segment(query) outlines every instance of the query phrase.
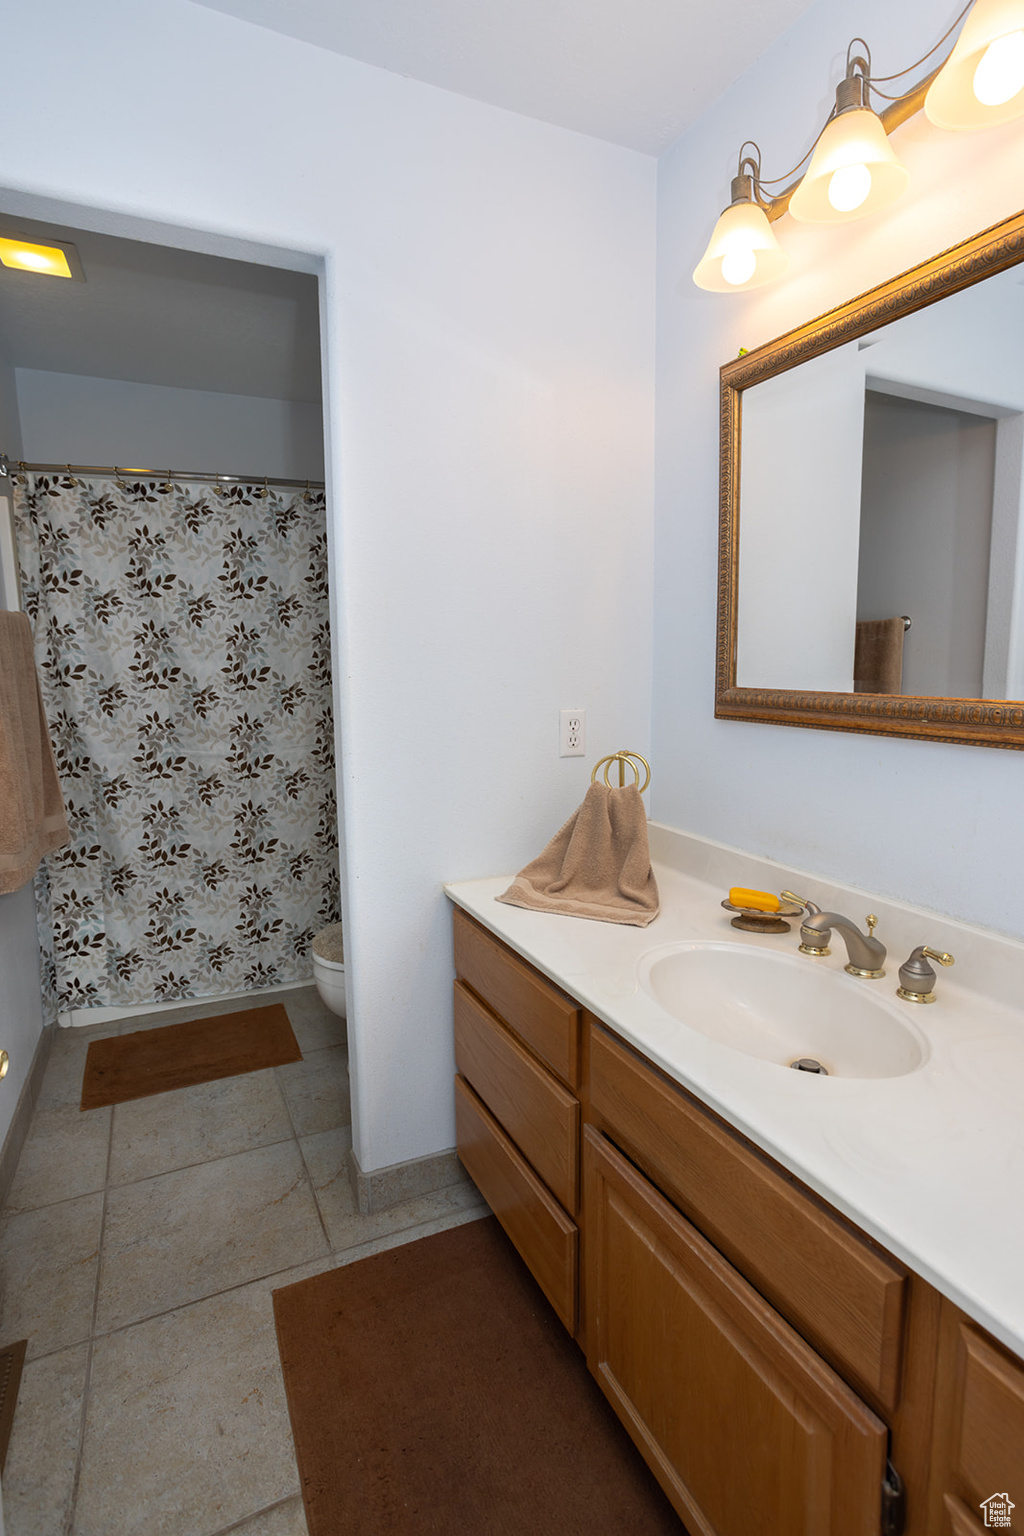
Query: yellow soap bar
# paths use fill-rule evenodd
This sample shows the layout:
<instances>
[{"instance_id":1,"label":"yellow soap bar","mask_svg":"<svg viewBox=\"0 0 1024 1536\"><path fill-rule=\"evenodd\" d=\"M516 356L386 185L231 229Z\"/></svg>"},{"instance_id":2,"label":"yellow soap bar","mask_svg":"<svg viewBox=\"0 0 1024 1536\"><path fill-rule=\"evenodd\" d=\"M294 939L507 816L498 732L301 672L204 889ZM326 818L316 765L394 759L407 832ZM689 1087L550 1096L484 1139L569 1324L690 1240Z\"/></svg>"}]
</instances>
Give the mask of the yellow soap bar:
<instances>
[{"instance_id":1,"label":"yellow soap bar","mask_svg":"<svg viewBox=\"0 0 1024 1536\"><path fill-rule=\"evenodd\" d=\"M781 905L779 897L769 893L745 888L730 888L729 897L730 903L737 907L768 912L778 912Z\"/></svg>"}]
</instances>

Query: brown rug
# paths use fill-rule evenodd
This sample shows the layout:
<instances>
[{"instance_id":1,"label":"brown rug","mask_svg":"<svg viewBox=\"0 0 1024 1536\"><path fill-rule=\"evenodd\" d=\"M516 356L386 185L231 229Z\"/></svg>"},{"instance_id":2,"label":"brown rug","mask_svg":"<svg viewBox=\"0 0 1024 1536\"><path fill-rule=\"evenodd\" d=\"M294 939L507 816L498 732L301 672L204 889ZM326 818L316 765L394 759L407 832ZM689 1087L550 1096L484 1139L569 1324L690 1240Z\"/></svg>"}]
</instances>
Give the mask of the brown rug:
<instances>
[{"instance_id":1,"label":"brown rug","mask_svg":"<svg viewBox=\"0 0 1024 1536\"><path fill-rule=\"evenodd\" d=\"M208 1017L93 1041L88 1046L81 1101L82 1110L97 1108L303 1059L284 1006L279 1004Z\"/></svg>"},{"instance_id":2,"label":"brown rug","mask_svg":"<svg viewBox=\"0 0 1024 1536\"><path fill-rule=\"evenodd\" d=\"M567 1334L494 1218L486 1218L391 1250L273 1292L278 1338L310 1536L679 1536L684 1529L587 1370L583 1354Z\"/></svg>"}]
</instances>

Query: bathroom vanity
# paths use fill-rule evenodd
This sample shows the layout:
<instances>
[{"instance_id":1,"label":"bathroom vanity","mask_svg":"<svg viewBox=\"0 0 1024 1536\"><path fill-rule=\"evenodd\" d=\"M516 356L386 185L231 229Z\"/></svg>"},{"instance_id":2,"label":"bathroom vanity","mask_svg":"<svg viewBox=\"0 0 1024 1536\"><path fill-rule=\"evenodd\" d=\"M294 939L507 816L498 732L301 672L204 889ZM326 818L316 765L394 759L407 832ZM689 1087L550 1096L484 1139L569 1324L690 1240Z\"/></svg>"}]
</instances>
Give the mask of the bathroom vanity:
<instances>
[{"instance_id":1,"label":"bathroom vanity","mask_svg":"<svg viewBox=\"0 0 1024 1536\"><path fill-rule=\"evenodd\" d=\"M988 1256L991 1286L968 1296L957 1203L987 1200L981 1189L953 1188L948 1147L960 1138L944 1111L949 1052L956 1062L961 997L916 1010L922 1065L894 1077L818 1079L743 1056L668 1017L637 983L650 949L699 929L738 944L710 880L680 872L681 835L652 828L652 850L674 855L675 867L655 863L663 900L662 916L647 931L559 918L497 904L502 880L454 885L456 1121L460 1156L565 1326L586 1352L589 1367L693 1536L858 1536L905 1529L909 1536L971 1536L986 1529L985 1500L1004 1496L1024 1507L1024 1282L999 1272L1017 1256L994 1230ZM896 910L876 901L889 927L971 953L971 931ZM735 879L778 889L781 873L736 866L736 853L691 841L685 855L705 878L726 855ZM900 1200L877 1197L903 1182L916 1206L929 1188L935 1200L901 1241L888 1228ZM944 1117L945 1161L921 1118L923 1101ZM1011 1225L1019 1183L991 1200ZM917 1130L916 1178L897 1165ZM1011 1143L995 1138L1012 1164L1021 1156L1016 1128ZM887 969L895 982L901 936L891 945ZM876 1131L893 1126L890 1158ZM997 1007L982 1029L1006 1022ZM795 952L796 934L774 942Z\"/></svg>"}]
</instances>

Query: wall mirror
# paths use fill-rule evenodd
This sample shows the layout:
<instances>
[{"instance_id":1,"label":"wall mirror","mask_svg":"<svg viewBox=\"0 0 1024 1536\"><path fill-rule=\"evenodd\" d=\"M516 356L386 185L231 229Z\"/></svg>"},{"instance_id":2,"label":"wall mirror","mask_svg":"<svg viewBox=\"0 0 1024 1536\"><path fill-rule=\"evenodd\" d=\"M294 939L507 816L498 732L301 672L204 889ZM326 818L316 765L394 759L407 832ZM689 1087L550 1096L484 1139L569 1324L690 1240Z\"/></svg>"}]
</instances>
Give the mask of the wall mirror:
<instances>
[{"instance_id":1,"label":"wall mirror","mask_svg":"<svg viewBox=\"0 0 1024 1536\"><path fill-rule=\"evenodd\" d=\"M721 505L716 713L717 717L1024 748L1024 217L1023 212L767 345L724 365L721 371Z\"/></svg>"}]
</instances>

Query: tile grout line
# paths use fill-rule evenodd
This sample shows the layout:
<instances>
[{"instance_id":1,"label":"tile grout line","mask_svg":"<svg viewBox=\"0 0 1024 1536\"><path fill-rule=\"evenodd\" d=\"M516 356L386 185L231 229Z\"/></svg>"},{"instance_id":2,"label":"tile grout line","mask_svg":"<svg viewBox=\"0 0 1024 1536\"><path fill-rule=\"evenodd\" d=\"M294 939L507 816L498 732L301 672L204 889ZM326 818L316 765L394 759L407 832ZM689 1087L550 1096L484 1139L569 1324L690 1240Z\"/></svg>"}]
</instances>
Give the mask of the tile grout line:
<instances>
[{"instance_id":1,"label":"tile grout line","mask_svg":"<svg viewBox=\"0 0 1024 1536\"><path fill-rule=\"evenodd\" d=\"M65 1508L58 1525L62 1536L71 1536L76 1527L78 1501L84 1469L84 1455L89 1423L93 1421L94 1439L97 1426L92 1411L92 1370L98 1343L150 1319L135 1319L103 1332L98 1329L103 1279L109 1278L110 1256L106 1252L107 1233L114 1220L112 1195L119 1190L157 1178L168 1172L183 1172L219 1161L216 1157L147 1175L123 1185L113 1179L114 1166L113 1149L117 1126L124 1113L115 1105L107 1107L109 1116L103 1180L92 1189L29 1207L25 1211L8 1209L1 1213L4 1228L19 1217L72 1205L82 1200L100 1198L100 1218L94 1249L96 1263L91 1316L81 1337L63 1343L33 1358L39 1361L84 1348L84 1366L80 1389L80 1409L67 1427L72 1430L74 1444L68 1446L71 1477L64 1487ZM277 1068L274 1072L275 1088L283 1105L288 1132L249 1151L283 1145L290 1139L298 1145L301 1172L296 1188L305 1180L312 1195L325 1244L324 1252L298 1264L293 1261L268 1273L243 1280L205 1297L197 1298L199 1302L240 1290L255 1283L277 1280L287 1285L290 1276L297 1275L304 1269L329 1268L334 1260L335 1251L326 1230L324 1216L297 1128L297 1122ZM88 1048L94 1039L110 1038L142 1025L144 1021L132 1019L78 1031L67 1030L68 1043L74 1049L64 1052L63 1075L71 1067L73 1077L80 1046ZM243 1528L251 1520L288 1505L292 1499L301 1498L301 1494L293 1493L222 1530L226 1532ZM306 1060L337 1050L340 1044L347 1066L347 1051L343 1042L325 1040L304 1053ZM186 1302L151 1316L166 1317L194 1303ZM164 1018L161 1023L171 1024L176 1020ZM86 1053L81 1051L82 1066Z\"/></svg>"},{"instance_id":2,"label":"tile grout line","mask_svg":"<svg viewBox=\"0 0 1024 1536\"><path fill-rule=\"evenodd\" d=\"M215 1532L211 1536L232 1536L232 1533L243 1532L251 1522L285 1507L296 1499L303 1503L303 1514L305 1514L304 1503L301 1492L286 1497L262 1508L236 1522Z\"/></svg>"},{"instance_id":3,"label":"tile grout line","mask_svg":"<svg viewBox=\"0 0 1024 1536\"><path fill-rule=\"evenodd\" d=\"M360 1252L382 1242L401 1247L402 1242L416 1240L413 1235L423 1227L432 1226L438 1221L451 1219L454 1225L462 1225L462 1219L476 1219L487 1213L486 1202L481 1202L443 1216L436 1216L339 1248L332 1248L329 1253L264 1273L163 1310L138 1317L101 1332L96 1332L91 1338L74 1340L34 1356L26 1363L33 1365L86 1344L109 1340L132 1329L244 1289L282 1277L320 1262L334 1260L344 1256L347 1262L354 1262L347 1256L371 1257Z\"/></svg>"},{"instance_id":4,"label":"tile grout line","mask_svg":"<svg viewBox=\"0 0 1024 1536\"><path fill-rule=\"evenodd\" d=\"M111 1109L108 1137L107 1159L102 1202L92 1317L87 1349L85 1374L83 1383L81 1412L74 1475L70 1495L67 1516L64 1527L64 1536L71 1536L73 1529L81 1477L87 1415L91 1385L91 1377L98 1311L103 1252L107 1215L109 1186L113 1147L115 1115L117 1106L113 1105Z\"/></svg>"},{"instance_id":5,"label":"tile grout line","mask_svg":"<svg viewBox=\"0 0 1024 1536\"><path fill-rule=\"evenodd\" d=\"M276 1085L283 1101L309 1190L312 1197L329 1255L333 1256L335 1249L330 1237L312 1176L305 1155L301 1139L297 1131L293 1114L286 1094L277 1076L278 1069L274 1068ZM348 1091L351 1098L351 1086ZM351 1115L351 1103L348 1109Z\"/></svg>"},{"instance_id":6,"label":"tile grout line","mask_svg":"<svg viewBox=\"0 0 1024 1536\"><path fill-rule=\"evenodd\" d=\"M361 1255L359 1250L368 1249L381 1242L387 1242L391 1246L401 1246L403 1242L416 1240L412 1234L439 1221L448 1220L448 1216L437 1216L337 1249L331 1249L328 1253L260 1274L157 1312L132 1319L95 1335L97 1341L107 1340L133 1329L255 1285L263 1284L318 1263L332 1261L344 1255L349 1263L348 1255L372 1256L372 1254ZM452 1224L461 1225L461 1218L474 1219L486 1213L485 1202L451 1213ZM73 1346L65 1345L36 1359L47 1358ZM332 1263L329 1268L338 1267Z\"/></svg>"},{"instance_id":7,"label":"tile grout line","mask_svg":"<svg viewBox=\"0 0 1024 1536\"><path fill-rule=\"evenodd\" d=\"M107 1339L134 1327L168 1316L187 1307L229 1294L253 1284L257 1284L324 1260L333 1260L336 1251L330 1239L298 1133L287 1096L277 1075L280 1068L271 1068L275 1076L275 1083L291 1128L291 1136L297 1148L304 1178L311 1194L327 1249L326 1253L277 1270L271 1270L202 1296L120 1324L97 1334L95 1325L98 1308L99 1277L97 1277L97 1294L94 1309L93 1328L90 1340L90 1361L92 1338ZM108 1151L108 1182L113 1140L113 1117L112 1113L110 1147ZM206 1163L190 1165L197 1168L223 1159L208 1159ZM267 1145L285 1145L288 1138ZM104 1197L104 1225L106 1216L106 1191ZM164 1175L150 1175L149 1178L158 1178ZM129 1188L134 1186L126 1185L113 1188ZM231 1157L245 1154L226 1154ZM263 1148L248 1149L257 1152ZM145 1179L135 1182L143 1183Z\"/></svg>"},{"instance_id":8,"label":"tile grout line","mask_svg":"<svg viewBox=\"0 0 1024 1536\"><path fill-rule=\"evenodd\" d=\"M260 1151L268 1147L283 1145L291 1138L288 1134L266 1141L261 1141L233 1152L223 1152L213 1156L163 1169L158 1172L145 1174L138 1178L125 1181L111 1182L110 1189L114 1191L134 1188L141 1184L170 1175L190 1171L253 1152ZM294 1136L293 1128L290 1134Z\"/></svg>"},{"instance_id":9,"label":"tile grout line","mask_svg":"<svg viewBox=\"0 0 1024 1536\"><path fill-rule=\"evenodd\" d=\"M132 1188L153 1179L161 1178L167 1175L188 1171L249 1152L261 1150L266 1147L282 1145L295 1136L294 1126L290 1126L289 1134L233 1152L225 1152L216 1156L178 1165L122 1182L110 1182L92 1189L83 1190L74 1195L23 1208L5 1207L2 1214L4 1221L50 1209L98 1194L103 1194L108 1186L112 1192ZM108 1106L113 1110L116 1106Z\"/></svg>"}]
</instances>

